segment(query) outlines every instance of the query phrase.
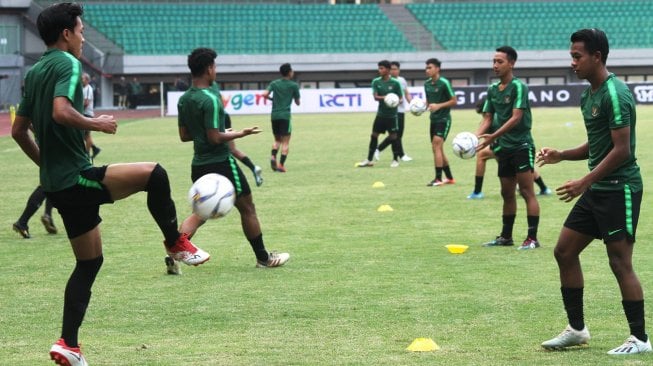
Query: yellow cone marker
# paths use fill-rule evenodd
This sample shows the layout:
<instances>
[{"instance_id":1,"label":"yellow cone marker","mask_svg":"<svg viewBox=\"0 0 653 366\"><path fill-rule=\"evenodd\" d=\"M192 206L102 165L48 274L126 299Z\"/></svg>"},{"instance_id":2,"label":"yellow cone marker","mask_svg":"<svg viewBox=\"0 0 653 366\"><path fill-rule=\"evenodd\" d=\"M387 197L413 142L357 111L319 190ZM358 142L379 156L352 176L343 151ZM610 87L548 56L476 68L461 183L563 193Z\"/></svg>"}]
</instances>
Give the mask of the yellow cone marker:
<instances>
[{"instance_id":1,"label":"yellow cone marker","mask_svg":"<svg viewBox=\"0 0 653 366\"><path fill-rule=\"evenodd\" d=\"M416 338L406 349L407 351L416 352L427 352L439 350L440 348L432 339L428 338Z\"/></svg>"},{"instance_id":2,"label":"yellow cone marker","mask_svg":"<svg viewBox=\"0 0 653 366\"><path fill-rule=\"evenodd\" d=\"M393 208L389 205L385 204L387 205L382 205L378 207L377 211L380 212L389 212L393 211Z\"/></svg>"},{"instance_id":3,"label":"yellow cone marker","mask_svg":"<svg viewBox=\"0 0 653 366\"><path fill-rule=\"evenodd\" d=\"M372 187L375 188L384 188L385 186L386 185L382 182L380 181L376 181L378 182L373 183Z\"/></svg>"}]
</instances>

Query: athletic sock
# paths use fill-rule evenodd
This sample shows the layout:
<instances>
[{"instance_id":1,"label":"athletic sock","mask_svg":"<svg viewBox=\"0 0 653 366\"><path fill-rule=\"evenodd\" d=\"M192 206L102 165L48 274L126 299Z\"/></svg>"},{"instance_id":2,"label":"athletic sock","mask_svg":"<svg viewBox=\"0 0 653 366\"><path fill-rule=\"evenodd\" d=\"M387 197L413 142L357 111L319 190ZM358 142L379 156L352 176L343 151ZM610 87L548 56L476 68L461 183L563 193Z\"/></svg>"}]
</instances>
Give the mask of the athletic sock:
<instances>
[{"instance_id":1,"label":"athletic sock","mask_svg":"<svg viewBox=\"0 0 653 366\"><path fill-rule=\"evenodd\" d=\"M397 160L398 161L401 156L402 156L400 150L400 140L397 138L396 138L391 141L391 142L393 154L393 160Z\"/></svg>"},{"instance_id":2,"label":"athletic sock","mask_svg":"<svg viewBox=\"0 0 653 366\"><path fill-rule=\"evenodd\" d=\"M174 246L176 241L179 237L177 218L175 205L171 197L170 184L166 170L157 163L151 174L145 189L148 193L147 198L147 205L150 212L165 237L165 243L168 248Z\"/></svg>"},{"instance_id":3,"label":"athletic sock","mask_svg":"<svg viewBox=\"0 0 653 366\"><path fill-rule=\"evenodd\" d=\"M644 342L648 341L648 337L645 331L644 301L645 300L631 301L623 300L622 304L626 317L628 321L631 334L640 340Z\"/></svg>"},{"instance_id":4,"label":"athletic sock","mask_svg":"<svg viewBox=\"0 0 653 366\"><path fill-rule=\"evenodd\" d=\"M447 179L452 180L453 180L453 178L452 174L448 165L447 165L443 167L443 170Z\"/></svg>"},{"instance_id":5,"label":"athletic sock","mask_svg":"<svg viewBox=\"0 0 653 366\"><path fill-rule=\"evenodd\" d=\"M24 227L28 227L29 220L35 213L39 208L46 197L44 192L40 184L32 193L28 199L26 206L23 212L18 220L18 224Z\"/></svg>"},{"instance_id":6,"label":"athletic sock","mask_svg":"<svg viewBox=\"0 0 653 366\"><path fill-rule=\"evenodd\" d=\"M246 156L241 159L241 162L245 165L250 169L253 171L255 170L255 166L251 160L248 156Z\"/></svg>"},{"instance_id":7,"label":"athletic sock","mask_svg":"<svg viewBox=\"0 0 653 366\"><path fill-rule=\"evenodd\" d=\"M257 260L262 261L264 262L268 260L269 256L268 252L265 248L262 236L262 233L252 239L248 239L249 242L254 252L257 259Z\"/></svg>"},{"instance_id":8,"label":"athletic sock","mask_svg":"<svg viewBox=\"0 0 653 366\"><path fill-rule=\"evenodd\" d=\"M539 216L529 216L531 215L527 216L527 221L528 227L527 236L532 239L537 240L537 234L539 222Z\"/></svg>"},{"instance_id":9,"label":"athletic sock","mask_svg":"<svg viewBox=\"0 0 653 366\"><path fill-rule=\"evenodd\" d=\"M475 183L474 190L474 194L478 194L482 192L482 188L483 184L484 176L475 176Z\"/></svg>"},{"instance_id":10,"label":"athletic sock","mask_svg":"<svg viewBox=\"0 0 653 366\"><path fill-rule=\"evenodd\" d=\"M44 213L49 216L52 217L52 213L53 205L51 201L51 200L46 198L45 203L45 211Z\"/></svg>"},{"instance_id":11,"label":"athletic sock","mask_svg":"<svg viewBox=\"0 0 653 366\"><path fill-rule=\"evenodd\" d=\"M585 327L583 309L583 288L575 288L561 287L561 290L564 307L567 314L569 325L576 330L581 330Z\"/></svg>"},{"instance_id":12,"label":"athletic sock","mask_svg":"<svg viewBox=\"0 0 653 366\"><path fill-rule=\"evenodd\" d=\"M280 163L282 166L285 165L285 162L287 158L287 155L281 154Z\"/></svg>"},{"instance_id":13,"label":"athletic sock","mask_svg":"<svg viewBox=\"0 0 653 366\"><path fill-rule=\"evenodd\" d=\"M279 149L272 149L271 152L271 156L275 161L277 156L278 150Z\"/></svg>"},{"instance_id":14,"label":"athletic sock","mask_svg":"<svg viewBox=\"0 0 653 366\"><path fill-rule=\"evenodd\" d=\"M436 167L435 170L436 170L436 174L435 179L441 181L442 177L442 172L443 168L439 167Z\"/></svg>"},{"instance_id":15,"label":"athletic sock","mask_svg":"<svg viewBox=\"0 0 653 366\"><path fill-rule=\"evenodd\" d=\"M378 145L377 150L382 151L388 146L390 145L392 141L390 141L390 137L388 136Z\"/></svg>"},{"instance_id":16,"label":"athletic sock","mask_svg":"<svg viewBox=\"0 0 653 366\"><path fill-rule=\"evenodd\" d=\"M74 269L67 283L64 296L63 318L62 331L61 336L69 347L78 347L78 331L84 318L91 296L91 289L97 275L103 263L103 255L91 260L78 260Z\"/></svg>"},{"instance_id":17,"label":"athletic sock","mask_svg":"<svg viewBox=\"0 0 653 366\"><path fill-rule=\"evenodd\" d=\"M508 239L512 238L512 234L514 223L516 216L516 215L512 214L514 215L503 215L502 218L503 225L502 230L500 236L506 239Z\"/></svg>"},{"instance_id":18,"label":"athletic sock","mask_svg":"<svg viewBox=\"0 0 653 366\"><path fill-rule=\"evenodd\" d=\"M541 179L541 176L534 180L535 182L538 186L540 190L541 191L545 191L547 188L546 184L544 183L542 177Z\"/></svg>"},{"instance_id":19,"label":"athletic sock","mask_svg":"<svg viewBox=\"0 0 653 366\"><path fill-rule=\"evenodd\" d=\"M377 148L378 144L378 137L375 137L371 136L368 150L368 155L367 159L368 161L372 161L373 159L374 153Z\"/></svg>"}]
</instances>

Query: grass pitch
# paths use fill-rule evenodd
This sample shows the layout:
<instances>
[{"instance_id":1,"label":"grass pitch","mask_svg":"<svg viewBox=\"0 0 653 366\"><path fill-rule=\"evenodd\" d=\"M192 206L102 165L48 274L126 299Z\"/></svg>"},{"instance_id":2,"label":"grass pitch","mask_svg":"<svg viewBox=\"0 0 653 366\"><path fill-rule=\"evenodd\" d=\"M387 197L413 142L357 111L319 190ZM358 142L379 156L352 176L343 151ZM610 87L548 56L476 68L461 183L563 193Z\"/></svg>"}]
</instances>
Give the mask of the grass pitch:
<instances>
[{"instance_id":1,"label":"grass pitch","mask_svg":"<svg viewBox=\"0 0 653 366\"><path fill-rule=\"evenodd\" d=\"M193 241L213 255L210 261L199 267L183 267L183 276L166 276L161 235L146 208L144 193L101 208L105 258L79 338L90 365L562 365L649 365L653 355L614 358L604 354L628 337L628 328L621 307L618 287L610 271L602 242L595 241L582 256L586 281L586 320L593 337L588 348L563 352L544 352L538 344L560 332L567 323L559 295L557 268L552 253L561 226L571 206L552 197L541 198L540 249L522 253L513 248L482 248L479 244L498 235L501 225L501 202L495 162L489 162L484 186L485 200L470 201L465 198L473 189L474 160L460 160L447 151L457 185L426 188L434 173L428 134L428 117L406 116L405 151L416 160L389 168L391 152L386 150L374 168L354 169L354 163L366 157L373 114L295 115L287 174L272 173L267 162L272 140L268 116L233 116L235 128L260 125L265 132L236 141L264 171L265 184L258 189L247 171L268 249L291 252L291 260L285 267L272 270L256 269L254 256L242 233L237 212L203 226ZM8 365L49 365L47 350L59 335L64 285L75 263L65 234L47 235L39 221L41 211L29 222L33 239L23 240L10 229L38 181L37 170L9 136L0 138L2 203L0 207L0 287L1 360ZM185 196L190 183L191 144L179 142L174 118L122 122L116 136L94 134L96 143L103 149L95 164L158 160L169 172L180 220L190 212ZM585 132L578 108L534 109L534 137L538 146L570 147L584 142ZM644 194L634 264L646 292L653 290L651 213L651 198ZM653 107L639 107L637 154L647 188L653 160L650 123ZM565 162L539 169L550 188L587 173L586 162ZM472 111L454 110L451 136L461 131L474 131L480 118ZM410 353L404 349L417 337L432 338L442 350L425 353ZM519 201L514 233L517 242L527 234L523 200ZM453 243L471 245L464 255L450 255L443 245ZM395 211L377 212L378 206L389 204ZM60 231L64 228L55 210L55 221ZM386 188L371 188L379 180Z\"/></svg>"}]
</instances>

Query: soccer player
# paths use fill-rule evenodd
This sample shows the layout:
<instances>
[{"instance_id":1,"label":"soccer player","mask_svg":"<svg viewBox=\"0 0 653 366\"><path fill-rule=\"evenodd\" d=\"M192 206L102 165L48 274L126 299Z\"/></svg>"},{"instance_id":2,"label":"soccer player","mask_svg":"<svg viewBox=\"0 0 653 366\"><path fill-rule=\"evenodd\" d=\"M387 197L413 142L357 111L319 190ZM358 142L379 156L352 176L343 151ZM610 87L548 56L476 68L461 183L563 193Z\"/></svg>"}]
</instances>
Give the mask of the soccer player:
<instances>
[{"instance_id":1,"label":"soccer player","mask_svg":"<svg viewBox=\"0 0 653 366\"><path fill-rule=\"evenodd\" d=\"M271 121L274 138L274 142L272 146L270 163L273 171L280 172L286 172L285 164L289 151L289 143L291 136L292 129L291 116L291 104L293 100L298 107L300 104L300 94L298 84L292 80L294 76L294 71L289 63L285 63L280 66L280 72L282 77L271 82L262 95L272 101ZM279 162L277 162L277 154L280 147L281 149L281 156Z\"/></svg>"},{"instance_id":2,"label":"soccer player","mask_svg":"<svg viewBox=\"0 0 653 366\"><path fill-rule=\"evenodd\" d=\"M87 365L78 344L78 333L91 297L91 288L103 262L99 209L100 205L122 199L139 191L148 191L147 206L164 235L166 249L170 255L189 264L198 265L209 259L209 255L195 246L177 230L177 217L166 171L156 163L113 164L102 167L93 167L85 150L84 131L89 130L112 134L116 132L117 124L113 116L103 115L93 118L83 116L83 100L80 59L84 42L81 5L73 3L58 3L45 8L36 19L39 34L47 47L46 51L26 75L23 95L12 130L12 136L28 157L40 166L40 182L45 193L60 213L76 259L76 264L65 288L61 337L50 349L50 357L59 365ZM29 125L33 125L36 142L29 134Z\"/></svg>"},{"instance_id":3,"label":"soccer player","mask_svg":"<svg viewBox=\"0 0 653 366\"><path fill-rule=\"evenodd\" d=\"M410 102L412 99L408 89L408 85L406 79L400 76L400 63L397 61L392 61L391 66L390 73L392 77L399 81L405 99L398 105L397 111L398 121L397 142L401 160L406 162L414 160L404 152L402 140L405 124L405 104ZM386 147L391 145L392 141L388 135L379 145L374 155L374 159L378 161L380 158L380 154ZM399 166L396 163L394 167Z\"/></svg>"},{"instance_id":4,"label":"soccer player","mask_svg":"<svg viewBox=\"0 0 653 366\"><path fill-rule=\"evenodd\" d=\"M562 298L569 324L559 336L541 343L543 348L556 350L587 343L591 336L584 322L583 305L584 280L579 255L595 238L603 239L611 268L619 285L623 307L630 330L630 335L623 344L609 351L609 355L628 355L652 351L651 342L645 331L645 312L643 292L639 279L633 269L632 258L642 196L643 184L635 156L636 140L636 111L634 99L627 85L608 72L606 65L609 49L606 33L598 29L580 29L570 36L571 67L578 77L588 81L590 86L581 95L581 109L587 132L587 141L574 148L561 150L545 147L538 153L537 160L540 165L557 163L564 160L588 160L589 173L577 179L570 180L555 190L562 201L569 202L580 196L568 216L561 231L554 253L559 268Z\"/></svg>"},{"instance_id":5,"label":"soccer player","mask_svg":"<svg viewBox=\"0 0 653 366\"><path fill-rule=\"evenodd\" d=\"M83 114L87 117L94 117L94 92L93 88L90 84L90 77L88 73L83 73L82 76L83 89L84 105L84 109ZM90 131L86 131L85 136L85 141L87 150L92 160L100 153L101 149L96 146L93 141Z\"/></svg>"},{"instance_id":6,"label":"soccer player","mask_svg":"<svg viewBox=\"0 0 653 366\"><path fill-rule=\"evenodd\" d=\"M19 219L13 224L13 230L20 234L25 239L31 238L31 234L29 232L29 227L28 223L30 218L34 215L45 200L45 208L44 213L41 217L41 221L46 230L49 234L57 234L58 231L52 218L52 204L50 200L46 198L45 194L41 186L39 184L29 197L25 208Z\"/></svg>"},{"instance_id":7,"label":"soccer player","mask_svg":"<svg viewBox=\"0 0 653 366\"><path fill-rule=\"evenodd\" d=\"M467 196L467 199L483 199L484 197L482 190L487 160L494 159L496 158L491 146L487 146L476 153L475 179L475 183L473 192ZM538 171L534 169L534 180L540 189L539 195L548 196L552 194L551 189L547 187ZM485 103L485 97L476 104L476 113L483 114L482 110ZM493 132L498 128L497 124L497 120L494 115L489 131L489 133Z\"/></svg>"},{"instance_id":8,"label":"soccer player","mask_svg":"<svg viewBox=\"0 0 653 366\"><path fill-rule=\"evenodd\" d=\"M431 58L426 61L426 74L428 77L424 84L427 106L430 112L430 136L434 161L435 171L435 178L426 186L440 186L446 184L454 184L455 182L449 166L448 160L444 152L443 146L451 127L451 119L450 108L458 104L453 90L449 81L440 75L441 67L441 62L435 58ZM446 179L442 180L442 172L444 171Z\"/></svg>"},{"instance_id":9,"label":"soccer player","mask_svg":"<svg viewBox=\"0 0 653 366\"><path fill-rule=\"evenodd\" d=\"M539 248L540 244L536 237L539 221L539 206L533 187L534 155L534 142L531 135L531 126L532 122L527 85L513 75L513 70L518 54L511 46L503 46L497 49L493 58L493 70L499 81L488 86L487 99L483 109L483 118L476 134L482 139L477 147L477 152L495 143L494 152L498 160L498 175L500 180L503 203L502 219L503 223L501 234L483 246L514 246L512 235L517 208L516 195L516 186L519 184L521 194L526 203L528 229L526 238L518 249L523 250ZM493 118L497 118L497 129L488 134Z\"/></svg>"},{"instance_id":10,"label":"soccer player","mask_svg":"<svg viewBox=\"0 0 653 366\"><path fill-rule=\"evenodd\" d=\"M257 260L256 266L260 268L268 268L281 266L289 260L289 253L268 252L265 248L263 237L249 185L245 176L236 163L230 152L229 141L261 132L256 126L236 131L225 131L225 114L219 92L215 82L216 76L216 52L208 48L196 48L188 57L188 64L192 77L192 85L178 101L178 118L179 136L182 142L193 141L194 153L191 169L191 178L193 182L206 174L215 173L225 176L233 183L237 194L235 205L240 214L243 231L253 250ZM196 231L205 221L197 215L192 214L183 221L180 231L192 237Z\"/></svg>"},{"instance_id":11,"label":"soccer player","mask_svg":"<svg viewBox=\"0 0 653 366\"><path fill-rule=\"evenodd\" d=\"M369 146L367 159L357 164L358 167L371 167L375 164L371 161L378 146L378 135L387 132L391 142L393 153L393 160L390 167L397 167L399 164L400 153L397 141L398 123L397 114L397 107L390 107L384 103L384 99L387 94L393 93L399 96L401 105L403 98L402 86L397 79L391 77L390 73L391 65L389 60L383 60L377 63L379 76L372 81L372 87L374 98L378 103L377 112L372 129Z\"/></svg>"}]
</instances>

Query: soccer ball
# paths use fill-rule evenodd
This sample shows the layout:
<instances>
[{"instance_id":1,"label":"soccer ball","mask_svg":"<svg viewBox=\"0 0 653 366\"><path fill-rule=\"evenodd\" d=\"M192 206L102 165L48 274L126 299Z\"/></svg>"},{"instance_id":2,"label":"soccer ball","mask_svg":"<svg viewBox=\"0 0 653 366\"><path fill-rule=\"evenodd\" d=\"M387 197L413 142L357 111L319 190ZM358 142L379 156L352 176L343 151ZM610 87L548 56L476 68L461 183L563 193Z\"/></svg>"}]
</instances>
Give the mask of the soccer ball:
<instances>
[{"instance_id":1,"label":"soccer ball","mask_svg":"<svg viewBox=\"0 0 653 366\"><path fill-rule=\"evenodd\" d=\"M453 151L455 155L463 159L469 159L475 156L476 152L476 148L478 144L478 139L476 135L470 132L461 132L455 136L452 142Z\"/></svg>"},{"instance_id":2,"label":"soccer ball","mask_svg":"<svg viewBox=\"0 0 653 366\"><path fill-rule=\"evenodd\" d=\"M234 205L236 197L234 186L228 178L218 174L212 173L203 176L194 182L188 193L188 199L192 207L193 212L205 220L219 218L228 214Z\"/></svg>"},{"instance_id":3,"label":"soccer ball","mask_svg":"<svg viewBox=\"0 0 653 366\"><path fill-rule=\"evenodd\" d=\"M398 106L400 100L398 95L393 93L390 93L384 96L384 102L389 108L394 108Z\"/></svg>"},{"instance_id":4,"label":"soccer ball","mask_svg":"<svg viewBox=\"0 0 653 366\"><path fill-rule=\"evenodd\" d=\"M416 116L419 116L427 110L427 107L425 101L420 98L416 98L418 97L412 99L409 105L409 109L412 114Z\"/></svg>"}]
</instances>

